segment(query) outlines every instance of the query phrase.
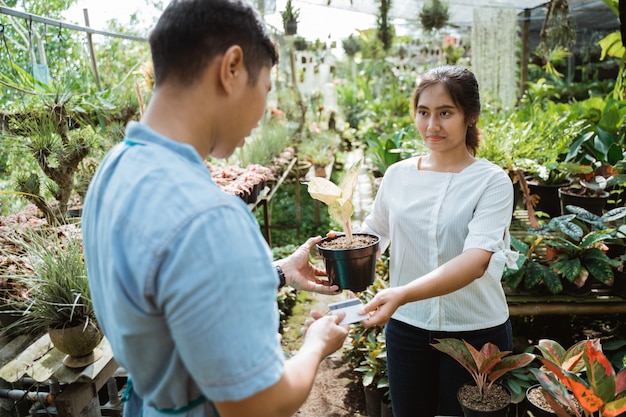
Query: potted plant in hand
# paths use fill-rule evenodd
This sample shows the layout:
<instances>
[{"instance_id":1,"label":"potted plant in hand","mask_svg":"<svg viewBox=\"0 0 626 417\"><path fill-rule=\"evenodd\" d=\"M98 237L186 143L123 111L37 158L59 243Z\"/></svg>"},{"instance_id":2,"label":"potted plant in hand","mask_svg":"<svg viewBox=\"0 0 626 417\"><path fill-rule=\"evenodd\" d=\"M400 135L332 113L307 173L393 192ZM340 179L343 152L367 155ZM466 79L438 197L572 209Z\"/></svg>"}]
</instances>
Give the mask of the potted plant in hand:
<instances>
[{"instance_id":1,"label":"potted plant in hand","mask_svg":"<svg viewBox=\"0 0 626 417\"><path fill-rule=\"evenodd\" d=\"M436 339L432 346L440 351L449 355L464 367L470 374L475 384L465 384L460 387L457 396L466 417L482 415L481 412L488 413L483 415L495 416L506 416L511 402L511 393L503 386L494 382L509 372L529 365L534 359L536 355L529 353L510 355L511 351L501 351L494 343L486 342L479 351L466 341L462 339L450 338L443 339Z\"/></svg>"},{"instance_id":2,"label":"potted plant in hand","mask_svg":"<svg viewBox=\"0 0 626 417\"><path fill-rule=\"evenodd\" d=\"M337 284L341 289L347 289L357 292L363 291L374 282L380 236L367 233L352 233L351 219L354 209L351 199L357 182L361 161L357 161L346 173L339 186L321 177L315 177L308 183L308 190L311 197L327 204L330 216L336 221L343 226L345 233L325 238L316 246L324 259L327 274L331 285Z\"/></svg>"},{"instance_id":3,"label":"potted plant in hand","mask_svg":"<svg viewBox=\"0 0 626 417\"><path fill-rule=\"evenodd\" d=\"M21 238L19 243L24 249L32 267L32 273L14 277L28 289L27 297L19 302L15 309L23 311L23 316L10 326L21 331L38 334L47 331L54 346L60 351L67 354L63 363L69 367L83 367L97 360L103 353L96 348L104 337L97 323L90 295L85 262L82 251L82 243L78 236L60 236L54 231L48 234L29 233Z\"/></svg>"}]
</instances>

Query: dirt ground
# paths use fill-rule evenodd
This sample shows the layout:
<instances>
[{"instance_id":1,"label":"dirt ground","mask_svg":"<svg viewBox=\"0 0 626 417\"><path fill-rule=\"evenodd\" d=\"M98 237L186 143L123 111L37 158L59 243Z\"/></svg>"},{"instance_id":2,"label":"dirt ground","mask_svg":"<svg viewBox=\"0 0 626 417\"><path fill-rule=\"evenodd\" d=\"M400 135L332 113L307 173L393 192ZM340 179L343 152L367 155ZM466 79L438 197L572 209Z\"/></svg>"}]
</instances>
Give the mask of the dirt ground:
<instances>
[{"instance_id":1,"label":"dirt ground","mask_svg":"<svg viewBox=\"0 0 626 417\"><path fill-rule=\"evenodd\" d=\"M339 350L324 360L320 365L312 391L307 400L294 416L299 417L367 417L365 410L365 401L362 386L358 375L342 357L342 350ZM341 299L337 296L328 296L307 293L305 298L299 297L298 305L289 321L289 330L283 336L283 341L287 348L287 352L294 351L302 344L302 338L299 334L300 329L312 309L323 312L327 311L327 304Z\"/></svg>"}]
</instances>

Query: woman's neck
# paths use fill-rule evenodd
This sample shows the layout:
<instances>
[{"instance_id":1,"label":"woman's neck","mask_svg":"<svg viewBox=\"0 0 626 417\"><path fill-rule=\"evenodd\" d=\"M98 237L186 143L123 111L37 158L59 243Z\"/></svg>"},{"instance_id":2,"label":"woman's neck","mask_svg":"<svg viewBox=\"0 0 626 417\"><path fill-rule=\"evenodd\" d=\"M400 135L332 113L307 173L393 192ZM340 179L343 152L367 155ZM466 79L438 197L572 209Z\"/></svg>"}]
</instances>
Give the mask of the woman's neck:
<instances>
[{"instance_id":1,"label":"woman's neck","mask_svg":"<svg viewBox=\"0 0 626 417\"><path fill-rule=\"evenodd\" d=\"M455 155L435 153L431 153L423 156L419 159L418 168L422 170L440 172L451 172L456 173L460 172L476 161L476 158L468 152L464 152L463 154Z\"/></svg>"}]
</instances>

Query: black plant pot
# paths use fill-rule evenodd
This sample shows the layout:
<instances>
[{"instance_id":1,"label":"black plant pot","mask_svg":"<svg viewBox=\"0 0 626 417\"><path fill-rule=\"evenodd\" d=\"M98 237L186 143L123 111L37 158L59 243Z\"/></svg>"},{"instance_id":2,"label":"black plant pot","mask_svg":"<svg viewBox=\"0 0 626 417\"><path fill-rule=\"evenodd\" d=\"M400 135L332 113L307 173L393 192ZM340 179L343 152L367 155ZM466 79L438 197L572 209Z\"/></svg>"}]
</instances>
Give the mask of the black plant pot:
<instances>
[{"instance_id":1,"label":"black plant pot","mask_svg":"<svg viewBox=\"0 0 626 417\"><path fill-rule=\"evenodd\" d=\"M461 400L460 394L463 389L468 385L470 386L475 384L465 384L458 390L457 396L465 417L507 417L511 403L511 396L510 392L506 386L500 385L496 385L504 390L508 393L509 397L509 401L499 409L488 411L476 410L465 404ZM497 388L495 384L492 388L493 389Z\"/></svg>"},{"instance_id":2,"label":"black plant pot","mask_svg":"<svg viewBox=\"0 0 626 417\"><path fill-rule=\"evenodd\" d=\"M564 187L558 189L561 207L561 214L571 214L566 208L567 205L574 205L585 209L599 216L601 216L609 198L609 193L605 191L598 196L584 196L567 191Z\"/></svg>"},{"instance_id":3,"label":"black plant pot","mask_svg":"<svg viewBox=\"0 0 626 417\"><path fill-rule=\"evenodd\" d=\"M530 179L527 182L530 194L539 196L539 200L534 208L537 211L541 211L547 213L551 218L559 216L561 213L560 201L558 192L559 188L568 185L568 183L558 184L541 184Z\"/></svg>"},{"instance_id":4,"label":"black plant pot","mask_svg":"<svg viewBox=\"0 0 626 417\"><path fill-rule=\"evenodd\" d=\"M614 283L611 289L611 294L626 299L626 272L624 272L614 269Z\"/></svg>"},{"instance_id":5,"label":"black plant pot","mask_svg":"<svg viewBox=\"0 0 626 417\"><path fill-rule=\"evenodd\" d=\"M367 387L363 387L364 391L367 417L381 417L382 391L373 386L369 386Z\"/></svg>"},{"instance_id":6,"label":"black plant pot","mask_svg":"<svg viewBox=\"0 0 626 417\"><path fill-rule=\"evenodd\" d=\"M529 393L537 389L542 389L540 384L530 386L526 391L525 401L527 412L531 412L534 417L554 417L558 415L555 412L547 410L541 407L530 400ZM573 416L575 415L572 411L569 415ZM593 414L594 416L597 414Z\"/></svg>"},{"instance_id":7,"label":"black plant pot","mask_svg":"<svg viewBox=\"0 0 626 417\"><path fill-rule=\"evenodd\" d=\"M297 34L297 21L290 20L290 21L285 22L284 26L285 32L285 34L290 36L293 35Z\"/></svg>"},{"instance_id":8,"label":"black plant pot","mask_svg":"<svg viewBox=\"0 0 626 417\"><path fill-rule=\"evenodd\" d=\"M375 242L362 247L337 249L324 247L324 243L344 236L343 234L330 238L327 237L317 244L318 251L324 259L326 271L331 285L337 285L342 289L347 289L355 292L359 292L364 290L375 281L377 252L378 252L380 238L376 235L355 233L354 236L369 236L375 238Z\"/></svg>"},{"instance_id":9,"label":"black plant pot","mask_svg":"<svg viewBox=\"0 0 626 417\"><path fill-rule=\"evenodd\" d=\"M556 416L556 413L544 409L539 406L530 400L529 396L529 392L533 391L537 389L541 389L541 386L537 384L529 387L526 392L526 399L525 397L527 411L532 413L533 416L538 417L552 417Z\"/></svg>"},{"instance_id":10,"label":"black plant pot","mask_svg":"<svg viewBox=\"0 0 626 417\"><path fill-rule=\"evenodd\" d=\"M592 293L593 283L593 279L590 275L585 282L582 287L578 287L566 279L562 279L563 287L562 294L571 296L576 297L584 297L589 295Z\"/></svg>"}]
</instances>

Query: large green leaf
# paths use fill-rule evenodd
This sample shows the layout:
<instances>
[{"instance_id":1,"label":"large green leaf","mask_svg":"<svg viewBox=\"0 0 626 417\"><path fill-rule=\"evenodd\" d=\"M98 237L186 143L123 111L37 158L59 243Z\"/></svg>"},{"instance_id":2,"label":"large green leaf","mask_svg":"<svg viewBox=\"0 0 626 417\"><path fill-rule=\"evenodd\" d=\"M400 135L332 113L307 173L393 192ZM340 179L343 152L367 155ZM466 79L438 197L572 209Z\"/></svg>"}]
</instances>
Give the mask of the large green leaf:
<instances>
[{"instance_id":1,"label":"large green leaf","mask_svg":"<svg viewBox=\"0 0 626 417\"><path fill-rule=\"evenodd\" d=\"M574 282L581 272L582 266L579 258L575 258L571 259L562 259L555 262L551 265L551 269L559 274L563 276L570 282Z\"/></svg>"}]
</instances>

